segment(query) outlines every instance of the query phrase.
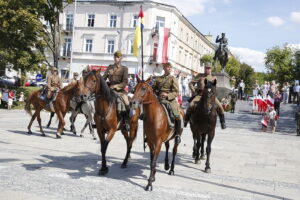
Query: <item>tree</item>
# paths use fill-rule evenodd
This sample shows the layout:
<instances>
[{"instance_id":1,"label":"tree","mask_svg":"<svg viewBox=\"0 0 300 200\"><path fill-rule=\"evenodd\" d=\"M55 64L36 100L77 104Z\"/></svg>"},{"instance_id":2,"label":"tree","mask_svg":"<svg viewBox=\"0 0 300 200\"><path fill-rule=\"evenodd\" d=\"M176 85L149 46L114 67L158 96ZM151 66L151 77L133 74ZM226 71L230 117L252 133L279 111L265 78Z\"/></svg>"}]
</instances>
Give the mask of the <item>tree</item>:
<instances>
[{"instance_id":1,"label":"tree","mask_svg":"<svg viewBox=\"0 0 300 200\"><path fill-rule=\"evenodd\" d=\"M300 50L296 50L294 54L292 60L293 75L293 79L290 80L299 80L300 78Z\"/></svg>"},{"instance_id":2,"label":"tree","mask_svg":"<svg viewBox=\"0 0 300 200\"><path fill-rule=\"evenodd\" d=\"M245 85L245 93L249 93L252 89L252 85L254 84L253 74L254 76L254 69L252 67L245 63L242 63L240 66L239 75L237 79L237 83L238 83L242 80L244 81Z\"/></svg>"},{"instance_id":3,"label":"tree","mask_svg":"<svg viewBox=\"0 0 300 200\"><path fill-rule=\"evenodd\" d=\"M24 75L26 71L35 71L39 68L39 64L44 60L43 49L44 51L45 44L42 39L43 33L43 29L42 24L39 18L38 18L36 6L38 2L35 0L30 1L8 0L0 0L0 69L5 69L6 67L10 67L16 70L20 69Z\"/></svg>"},{"instance_id":4,"label":"tree","mask_svg":"<svg viewBox=\"0 0 300 200\"><path fill-rule=\"evenodd\" d=\"M266 67L268 71L269 76L272 80L276 80L278 83L283 84L285 81L289 81L293 79L293 72L292 63L293 53L291 49L285 45L282 48L278 46L276 46L272 48L267 50L265 60Z\"/></svg>"},{"instance_id":5,"label":"tree","mask_svg":"<svg viewBox=\"0 0 300 200\"><path fill-rule=\"evenodd\" d=\"M234 57L232 55L231 58L230 56L227 64L225 68L225 70L229 75L231 77L238 77L241 63Z\"/></svg>"}]
</instances>

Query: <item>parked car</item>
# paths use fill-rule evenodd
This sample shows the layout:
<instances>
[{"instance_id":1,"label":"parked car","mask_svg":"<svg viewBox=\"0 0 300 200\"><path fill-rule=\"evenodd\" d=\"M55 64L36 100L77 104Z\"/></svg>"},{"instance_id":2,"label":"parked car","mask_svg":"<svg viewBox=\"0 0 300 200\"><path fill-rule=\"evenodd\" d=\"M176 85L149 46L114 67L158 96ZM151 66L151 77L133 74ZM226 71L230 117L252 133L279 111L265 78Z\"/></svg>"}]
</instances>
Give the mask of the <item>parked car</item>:
<instances>
[{"instance_id":1,"label":"parked car","mask_svg":"<svg viewBox=\"0 0 300 200\"><path fill-rule=\"evenodd\" d=\"M25 82L24 86L36 86L36 81L34 80L27 80L29 81Z\"/></svg>"},{"instance_id":2,"label":"parked car","mask_svg":"<svg viewBox=\"0 0 300 200\"><path fill-rule=\"evenodd\" d=\"M35 81L35 86L40 87L46 85L47 85L47 83L45 79L40 80L42 81L36 82Z\"/></svg>"},{"instance_id":3,"label":"parked car","mask_svg":"<svg viewBox=\"0 0 300 200\"><path fill-rule=\"evenodd\" d=\"M15 77L1 76L0 79L0 85L3 86L14 86L16 82L16 81Z\"/></svg>"}]
</instances>

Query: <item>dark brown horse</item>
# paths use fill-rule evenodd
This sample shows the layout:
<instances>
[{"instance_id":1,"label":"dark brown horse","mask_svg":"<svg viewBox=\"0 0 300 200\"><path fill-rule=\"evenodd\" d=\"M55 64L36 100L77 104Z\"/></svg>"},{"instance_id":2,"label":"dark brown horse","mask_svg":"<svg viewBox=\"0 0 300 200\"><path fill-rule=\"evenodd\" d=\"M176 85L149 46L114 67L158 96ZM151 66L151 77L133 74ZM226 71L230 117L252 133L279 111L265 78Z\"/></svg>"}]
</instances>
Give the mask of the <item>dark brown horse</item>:
<instances>
[{"instance_id":1,"label":"dark brown horse","mask_svg":"<svg viewBox=\"0 0 300 200\"><path fill-rule=\"evenodd\" d=\"M215 102L216 94L216 79L213 83L205 80L205 85L203 93L201 99L196 106L192 115L190 119L190 125L193 135L194 142L193 155L196 164L199 163L200 159L204 159L204 145L207 134L207 140L206 155L207 153L205 172L210 173L211 171L210 166L210 162L211 144L213 140L215 134L215 130L217 118L217 111L218 107ZM201 146L201 155L199 159L199 150Z\"/></svg>"},{"instance_id":2,"label":"dark brown horse","mask_svg":"<svg viewBox=\"0 0 300 200\"><path fill-rule=\"evenodd\" d=\"M65 123L64 118L67 112L68 110L69 112L70 102L71 98L77 99L79 102L81 98L81 93L82 93L84 89L82 84L78 80L76 83L68 85L59 91L55 101L53 102L53 106L59 120L59 123L56 136L57 138L61 138L61 134L63 130ZM45 101L44 101L40 99L40 95L42 91L42 88L41 90L33 91L29 96L26 102L25 109L32 117L30 122L27 128L28 128L28 134L32 134L31 130L31 126L36 117L37 118L42 136L46 136L43 130L41 124L41 120L40 113L44 108L45 110L46 105ZM34 114L32 116L31 109L31 104L32 104L35 110ZM49 108L48 111L52 112Z\"/></svg>"},{"instance_id":3,"label":"dark brown horse","mask_svg":"<svg viewBox=\"0 0 300 200\"><path fill-rule=\"evenodd\" d=\"M109 87L103 78L100 74L100 71L92 71L84 78L84 85L88 90L88 92L84 94L88 96L92 95L96 95L95 105L95 110L94 119L96 124L98 136L99 136L101 145L102 161L102 165L99 171L99 175L103 175L109 172L106 162L106 153L109 142L111 141L117 130L121 130L127 144L127 152L124 160L121 167L126 169L133 142L136 136L137 127L131 131L130 136L125 127L124 120L118 119L117 114L117 110L116 103L117 97L115 93ZM131 127L133 124L137 124L138 116L136 117L131 117Z\"/></svg>"},{"instance_id":4,"label":"dark brown horse","mask_svg":"<svg viewBox=\"0 0 300 200\"><path fill-rule=\"evenodd\" d=\"M150 157L151 161L150 166L151 170L147 185L145 189L150 192L153 188L151 183L155 181L156 165L157 159L161 150L162 143L165 143L166 149L165 166L165 170L169 170L168 149L169 151L169 141L174 138L173 130L169 126L167 116L163 107L158 100L154 94L152 88L149 84L151 77L146 81L140 81L138 78L138 83L135 88L134 96L131 100L132 103L136 105L143 105L144 119L144 132L147 138L147 142L150 149ZM170 170L168 175L174 175L174 166L175 158L177 151L178 144L174 144L173 151L173 157ZM184 115L182 110L180 114Z\"/></svg>"}]
</instances>

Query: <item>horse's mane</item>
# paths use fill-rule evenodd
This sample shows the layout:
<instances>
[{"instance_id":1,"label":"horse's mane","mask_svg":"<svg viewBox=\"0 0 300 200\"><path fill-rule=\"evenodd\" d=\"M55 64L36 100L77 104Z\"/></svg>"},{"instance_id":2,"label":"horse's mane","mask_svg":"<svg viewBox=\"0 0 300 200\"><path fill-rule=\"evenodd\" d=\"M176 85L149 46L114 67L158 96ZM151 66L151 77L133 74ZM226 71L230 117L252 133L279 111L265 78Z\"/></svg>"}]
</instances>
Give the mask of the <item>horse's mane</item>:
<instances>
[{"instance_id":1,"label":"horse's mane","mask_svg":"<svg viewBox=\"0 0 300 200\"><path fill-rule=\"evenodd\" d=\"M67 92L73 89L77 84L77 82L73 83L71 83L66 86L60 90L63 92Z\"/></svg>"},{"instance_id":2,"label":"horse's mane","mask_svg":"<svg viewBox=\"0 0 300 200\"><path fill-rule=\"evenodd\" d=\"M107 101L111 103L115 103L117 98L116 94L113 91L108 85L102 76L102 75L99 74L100 84L101 96L103 96Z\"/></svg>"}]
</instances>

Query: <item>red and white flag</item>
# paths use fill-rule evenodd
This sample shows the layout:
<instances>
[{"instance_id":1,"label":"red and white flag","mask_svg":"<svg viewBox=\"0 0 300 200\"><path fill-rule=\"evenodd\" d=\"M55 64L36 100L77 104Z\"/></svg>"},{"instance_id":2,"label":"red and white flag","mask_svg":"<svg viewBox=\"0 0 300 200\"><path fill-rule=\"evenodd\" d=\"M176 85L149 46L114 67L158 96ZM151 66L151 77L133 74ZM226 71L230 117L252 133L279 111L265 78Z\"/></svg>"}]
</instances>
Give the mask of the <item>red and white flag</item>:
<instances>
[{"instance_id":1,"label":"red and white flag","mask_svg":"<svg viewBox=\"0 0 300 200\"><path fill-rule=\"evenodd\" d=\"M274 99L270 96L268 95L266 99L264 100L266 101L268 105L273 107L274 105Z\"/></svg>"},{"instance_id":2,"label":"red and white flag","mask_svg":"<svg viewBox=\"0 0 300 200\"><path fill-rule=\"evenodd\" d=\"M168 45L169 35L170 29L168 28L160 27L159 30L159 40L157 49L156 51L154 47L154 55L156 55L157 61L159 63L164 63L168 62Z\"/></svg>"}]
</instances>

